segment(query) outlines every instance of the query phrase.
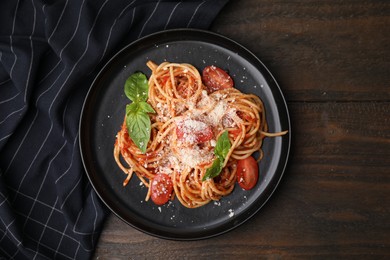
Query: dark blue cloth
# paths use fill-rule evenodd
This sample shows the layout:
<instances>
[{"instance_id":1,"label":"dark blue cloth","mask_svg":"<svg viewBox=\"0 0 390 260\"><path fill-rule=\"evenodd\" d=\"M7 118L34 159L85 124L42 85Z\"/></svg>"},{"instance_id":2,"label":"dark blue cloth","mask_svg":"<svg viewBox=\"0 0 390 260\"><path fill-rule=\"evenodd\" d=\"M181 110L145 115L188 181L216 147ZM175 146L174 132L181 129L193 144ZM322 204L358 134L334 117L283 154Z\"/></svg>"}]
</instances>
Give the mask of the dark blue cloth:
<instances>
[{"instance_id":1,"label":"dark blue cloth","mask_svg":"<svg viewBox=\"0 0 390 260\"><path fill-rule=\"evenodd\" d=\"M78 143L78 124L83 101L90 85L101 66L117 51L137 38L165 29L189 27L207 29L227 0L184 1L106 0L0 0L0 7L0 255L7 259L87 259L92 256L108 211L99 199L88 181L82 165Z\"/></svg>"}]
</instances>

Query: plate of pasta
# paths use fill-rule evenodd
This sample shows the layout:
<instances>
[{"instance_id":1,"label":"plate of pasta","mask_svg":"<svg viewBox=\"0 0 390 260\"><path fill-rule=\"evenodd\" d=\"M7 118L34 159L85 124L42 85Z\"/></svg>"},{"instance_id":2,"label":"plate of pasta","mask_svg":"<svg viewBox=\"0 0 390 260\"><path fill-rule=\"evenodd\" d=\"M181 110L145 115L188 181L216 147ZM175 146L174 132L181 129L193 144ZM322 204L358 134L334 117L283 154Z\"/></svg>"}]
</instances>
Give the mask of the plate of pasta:
<instances>
[{"instance_id":1,"label":"plate of pasta","mask_svg":"<svg viewBox=\"0 0 390 260\"><path fill-rule=\"evenodd\" d=\"M166 239L185 240L203 239L222 234L244 223L257 213L273 194L285 171L290 149L291 133L288 109L282 92L273 76L261 61L248 50L236 42L221 35L206 31L190 29L176 29L153 34L133 42L114 55L101 70L92 84L85 100L80 120L80 149L85 170L91 184L101 199L114 214L133 227L148 234Z\"/></svg>"}]
</instances>

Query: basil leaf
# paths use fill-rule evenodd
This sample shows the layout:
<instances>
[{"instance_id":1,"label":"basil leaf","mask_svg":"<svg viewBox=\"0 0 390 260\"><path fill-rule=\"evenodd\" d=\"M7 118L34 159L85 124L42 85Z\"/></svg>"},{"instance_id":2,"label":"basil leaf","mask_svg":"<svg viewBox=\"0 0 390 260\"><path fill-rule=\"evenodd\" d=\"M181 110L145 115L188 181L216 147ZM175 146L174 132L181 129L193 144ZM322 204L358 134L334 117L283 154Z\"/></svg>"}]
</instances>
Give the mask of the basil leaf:
<instances>
[{"instance_id":1,"label":"basil leaf","mask_svg":"<svg viewBox=\"0 0 390 260\"><path fill-rule=\"evenodd\" d=\"M149 88L148 81L146 75L140 72L138 72L133 74L126 80L124 88L125 95L133 102L126 106L126 123L129 134L131 139L135 143L142 153L145 153L150 138L151 128L151 121L149 117L148 113L155 113L155 110L146 102L148 97L148 92Z\"/></svg>"},{"instance_id":2,"label":"basil leaf","mask_svg":"<svg viewBox=\"0 0 390 260\"><path fill-rule=\"evenodd\" d=\"M148 82L146 75L140 72L137 72L133 74L125 81L124 91L127 97L134 102L146 101L148 97L148 91L149 87Z\"/></svg>"},{"instance_id":3,"label":"basil leaf","mask_svg":"<svg viewBox=\"0 0 390 260\"><path fill-rule=\"evenodd\" d=\"M137 113L155 113L155 111L148 103L141 101L143 102L134 102L126 106L126 114L130 113L128 112Z\"/></svg>"},{"instance_id":4,"label":"basil leaf","mask_svg":"<svg viewBox=\"0 0 390 260\"><path fill-rule=\"evenodd\" d=\"M228 131L226 131L220 135L217 141L216 145L214 149L214 153L216 156L216 158L213 163L211 167L207 169L205 174L202 179L202 181L218 176L221 172L223 168L223 164L226 157L231 147L230 141L228 135Z\"/></svg>"},{"instance_id":5,"label":"basil leaf","mask_svg":"<svg viewBox=\"0 0 390 260\"><path fill-rule=\"evenodd\" d=\"M226 157L231 147L230 141L228 135L228 131L225 131L225 132L221 134L217 141L214 151L214 152L216 155L221 157L224 158Z\"/></svg>"},{"instance_id":6,"label":"basil leaf","mask_svg":"<svg viewBox=\"0 0 390 260\"><path fill-rule=\"evenodd\" d=\"M126 115L128 115L130 113L138 113L139 107L138 103L134 103L134 102L130 104L127 104L126 107Z\"/></svg>"},{"instance_id":7,"label":"basil leaf","mask_svg":"<svg viewBox=\"0 0 390 260\"><path fill-rule=\"evenodd\" d=\"M223 160L220 159L220 157L217 157L214 161L211 167L207 169L205 175L203 176L202 181L213 178L219 175L222 170L223 166Z\"/></svg>"},{"instance_id":8,"label":"basil leaf","mask_svg":"<svg viewBox=\"0 0 390 260\"><path fill-rule=\"evenodd\" d=\"M148 114L140 111L140 105L136 102L126 106L127 115L126 113L126 123L128 130L130 136L133 141L141 151L142 153L146 152L147 145L150 138L151 128L151 123L150 118Z\"/></svg>"},{"instance_id":9,"label":"basil leaf","mask_svg":"<svg viewBox=\"0 0 390 260\"><path fill-rule=\"evenodd\" d=\"M140 102L138 103L140 111L144 112L145 113L156 113L154 109L151 106L151 105L145 102Z\"/></svg>"}]
</instances>

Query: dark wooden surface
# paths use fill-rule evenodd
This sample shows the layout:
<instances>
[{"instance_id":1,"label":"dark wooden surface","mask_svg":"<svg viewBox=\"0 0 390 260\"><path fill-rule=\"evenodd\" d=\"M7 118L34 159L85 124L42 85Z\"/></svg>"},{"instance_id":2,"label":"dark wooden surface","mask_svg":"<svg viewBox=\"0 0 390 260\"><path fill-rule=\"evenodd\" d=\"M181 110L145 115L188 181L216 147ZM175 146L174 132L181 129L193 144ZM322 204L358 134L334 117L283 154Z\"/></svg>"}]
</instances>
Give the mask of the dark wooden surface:
<instances>
[{"instance_id":1,"label":"dark wooden surface","mask_svg":"<svg viewBox=\"0 0 390 260\"><path fill-rule=\"evenodd\" d=\"M211 239L189 242L168 241L146 235L128 226L112 214L107 221L95 252L95 259L177 259L186 258L207 259L278 258L375 259L390 259L390 1L336 0L293 0L287 1L249 0L232 0L222 11L210 30L229 37L247 47L265 63L277 79L286 97L292 122L292 149L288 167L280 185L272 197L259 213L243 225L228 233Z\"/></svg>"}]
</instances>

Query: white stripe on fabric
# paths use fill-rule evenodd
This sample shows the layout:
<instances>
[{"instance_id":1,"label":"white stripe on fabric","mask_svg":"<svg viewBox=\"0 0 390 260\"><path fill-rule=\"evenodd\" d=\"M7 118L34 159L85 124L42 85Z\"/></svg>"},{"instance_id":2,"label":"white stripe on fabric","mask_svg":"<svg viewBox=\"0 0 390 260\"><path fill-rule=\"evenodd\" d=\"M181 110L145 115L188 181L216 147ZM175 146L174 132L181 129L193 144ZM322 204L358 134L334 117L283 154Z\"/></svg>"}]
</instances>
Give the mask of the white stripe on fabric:
<instances>
[{"instance_id":1,"label":"white stripe on fabric","mask_svg":"<svg viewBox=\"0 0 390 260\"><path fill-rule=\"evenodd\" d=\"M7 198L4 194L0 192L0 194L3 199L4 200L0 203L0 207L6 202L8 201L8 196Z\"/></svg>"},{"instance_id":2,"label":"white stripe on fabric","mask_svg":"<svg viewBox=\"0 0 390 260\"><path fill-rule=\"evenodd\" d=\"M182 3L183 2L179 2L179 4L178 2L172 10L164 27L164 30L167 28L170 21L172 17L172 16L176 9L178 5Z\"/></svg>"},{"instance_id":3,"label":"white stripe on fabric","mask_svg":"<svg viewBox=\"0 0 390 260\"><path fill-rule=\"evenodd\" d=\"M44 80L49 76L50 76L51 73L57 68L60 63L61 65L61 59L59 59L58 63L54 66L53 67L38 83L38 85L42 85L40 84L43 83ZM61 72L60 76L62 74Z\"/></svg>"},{"instance_id":4,"label":"white stripe on fabric","mask_svg":"<svg viewBox=\"0 0 390 260\"><path fill-rule=\"evenodd\" d=\"M79 220L82 212L83 212L83 207L79 212L73 228L73 232L77 234L86 235L93 235L97 233L97 232L86 233L84 232L80 232L76 230L76 227ZM93 246L92 248L85 248L82 244L83 249L87 251L91 251L93 250ZM96 217L95 220L96 222Z\"/></svg>"},{"instance_id":5,"label":"white stripe on fabric","mask_svg":"<svg viewBox=\"0 0 390 260\"><path fill-rule=\"evenodd\" d=\"M1 139L0 137L0 142L1 142L5 140L13 134L15 132L13 132L9 134L5 136L4 135ZM4 174L0 173L0 176Z\"/></svg>"},{"instance_id":6,"label":"white stripe on fabric","mask_svg":"<svg viewBox=\"0 0 390 260\"><path fill-rule=\"evenodd\" d=\"M0 120L0 125L2 124L9 118L13 115L21 111L25 108L27 107L25 106L21 107L23 108L19 108L19 109L14 111L9 114L1 121Z\"/></svg>"},{"instance_id":7,"label":"white stripe on fabric","mask_svg":"<svg viewBox=\"0 0 390 260\"><path fill-rule=\"evenodd\" d=\"M29 220L35 223L36 224L40 224L38 225L44 226L44 223L43 223L37 219L29 218L23 213L15 209L14 212L21 216L21 217L28 218L28 220ZM66 234L63 235L70 240L72 240L72 242L79 243L79 241L73 237ZM58 233L59 234L63 234L63 232L56 229L50 226L47 226L47 228L54 232ZM25 232L24 235L27 235Z\"/></svg>"},{"instance_id":8,"label":"white stripe on fabric","mask_svg":"<svg viewBox=\"0 0 390 260\"><path fill-rule=\"evenodd\" d=\"M62 124L63 128L62 133L62 137L64 137L65 131L65 123L66 113L68 106L70 98L69 100L68 98L68 101L66 103L63 114L62 119Z\"/></svg>"},{"instance_id":9,"label":"white stripe on fabric","mask_svg":"<svg viewBox=\"0 0 390 260\"><path fill-rule=\"evenodd\" d=\"M4 221L3 218L0 217L0 219L4 225L6 229L5 232L10 234L15 241L17 242L16 246L19 246L21 243L21 241L17 239L17 238L12 232L9 227L15 222L15 219L13 219L13 221L7 225ZM3 240L0 240L0 244L1 242Z\"/></svg>"},{"instance_id":10,"label":"white stripe on fabric","mask_svg":"<svg viewBox=\"0 0 390 260\"><path fill-rule=\"evenodd\" d=\"M96 222L98 217L98 213L94 199L94 197L90 192L90 195L92 202L93 205L95 210L95 217L94 221L93 230L96 230ZM95 235L91 235L91 244L94 245L95 243L94 241Z\"/></svg>"},{"instance_id":11,"label":"white stripe on fabric","mask_svg":"<svg viewBox=\"0 0 390 260\"><path fill-rule=\"evenodd\" d=\"M16 255L20 252L20 248L19 247L11 257L10 259L15 259Z\"/></svg>"},{"instance_id":12,"label":"white stripe on fabric","mask_svg":"<svg viewBox=\"0 0 390 260\"><path fill-rule=\"evenodd\" d=\"M81 175L79 179L72 189L65 198L61 205L60 209L62 210L67 200L79 184L82 178L82 177Z\"/></svg>"},{"instance_id":13,"label":"white stripe on fabric","mask_svg":"<svg viewBox=\"0 0 390 260\"><path fill-rule=\"evenodd\" d=\"M43 4L42 8L42 12L45 13L46 4ZM44 19L45 22L43 23L47 24L47 16L45 16L45 21Z\"/></svg>"},{"instance_id":14,"label":"white stripe on fabric","mask_svg":"<svg viewBox=\"0 0 390 260\"><path fill-rule=\"evenodd\" d=\"M49 250L53 251L54 250L50 247L44 244L39 244L39 247L43 247ZM25 234L26 237L32 241L36 243L38 243L37 240L27 234ZM53 260L52 259L45 255L39 252L38 253L39 255L44 258L49 260ZM28 248L25 247L24 249L26 249L32 253L36 253L35 250ZM69 259L73 259L73 260L75 259L71 257L63 254L60 254L63 256Z\"/></svg>"},{"instance_id":15,"label":"white stripe on fabric","mask_svg":"<svg viewBox=\"0 0 390 260\"><path fill-rule=\"evenodd\" d=\"M133 24L135 16L136 8L135 6L133 10L132 19L130 25L129 29L130 28L131 30L131 27Z\"/></svg>"},{"instance_id":16,"label":"white stripe on fabric","mask_svg":"<svg viewBox=\"0 0 390 260\"><path fill-rule=\"evenodd\" d=\"M32 200L33 200L35 199L31 196L26 194L19 191L19 192L15 189L9 186L7 186L10 190L25 198ZM64 213L60 210L55 208L53 208L53 206L48 204L41 201L37 201L39 204L46 207L54 210L58 212L56 213L62 213L60 214Z\"/></svg>"},{"instance_id":17,"label":"white stripe on fabric","mask_svg":"<svg viewBox=\"0 0 390 260\"><path fill-rule=\"evenodd\" d=\"M58 258L56 257L59 252L59 249L62 243L64 236L65 238L65 233L68 227L68 223L67 223L62 233L61 238L58 244L53 258L56 259Z\"/></svg>"},{"instance_id":18,"label":"white stripe on fabric","mask_svg":"<svg viewBox=\"0 0 390 260\"><path fill-rule=\"evenodd\" d=\"M73 257L73 259L76 259L76 257L80 248L80 242L78 245L78 248L77 248Z\"/></svg>"},{"instance_id":19,"label":"white stripe on fabric","mask_svg":"<svg viewBox=\"0 0 390 260\"><path fill-rule=\"evenodd\" d=\"M159 0L156 4L151 14L145 22L138 36L138 38L140 38L143 32L143 31L150 20L154 14L157 9L158 5L160 4L161 0Z\"/></svg>"},{"instance_id":20,"label":"white stripe on fabric","mask_svg":"<svg viewBox=\"0 0 390 260\"><path fill-rule=\"evenodd\" d=\"M27 218L30 219L30 216L33 211L34 208L37 201L39 201L38 198L45 183L47 177L49 173L49 171L51 167L52 162L55 160L67 143L67 141L65 141L62 146L57 152L54 156L49 162L44 176L40 186L36 194L36 197L35 197L30 210L28 214ZM20 183L23 183L26 173L23 178ZM26 220L23 227L24 229L27 223L27 221ZM21 187L21 185L19 185L18 189L18 193ZM16 199L16 196L15 197Z\"/></svg>"},{"instance_id":21,"label":"white stripe on fabric","mask_svg":"<svg viewBox=\"0 0 390 260\"><path fill-rule=\"evenodd\" d=\"M13 70L16 64L17 60L17 56L13 48L13 37L15 30L16 19L18 7L19 7L19 0L18 1L15 9L14 16L12 30L10 37L10 49L11 51L14 55L14 62L10 70L10 78L12 78ZM11 116L21 111L26 107L24 105L23 107L16 110L10 113L4 120L0 122L0 125L5 121ZM35 29L35 19L33 25ZM27 91L27 86L25 92L26 93Z\"/></svg>"},{"instance_id":22,"label":"white stripe on fabric","mask_svg":"<svg viewBox=\"0 0 390 260\"><path fill-rule=\"evenodd\" d=\"M79 133L77 133L76 138L74 140L73 144L73 148L71 157L71 161L69 166L62 175L61 175L55 180L55 184L57 184L57 182L67 174L71 168L73 164L74 157L75 151L76 149L78 152L78 146L76 144L77 141L79 136Z\"/></svg>"},{"instance_id":23,"label":"white stripe on fabric","mask_svg":"<svg viewBox=\"0 0 390 260\"><path fill-rule=\"evenodd\" d=\"M20 95L21 92L18 93L14 96L5 100L0 101L0 105L1 104L11 101L17 97L19 95Z\"/></svg>"},{"instance_id":24,"label":"white stripe on fabric","mask_svg":"<svg viewBox=\"0 0 390 260\"><path fill-rule=\"evenodd\" d=\"M0 83L0 87L1 86L9 82L10 81L12 80L9 78ZM1 51L0 53L1 54ZM1 56L2 55L0 55L0 56Z\"/></svg>"},{"instance_id":25,"label":"white stripe on fabric","mask_svg":"<svg viewBox=\"0 0 390 260\"><path fill-rule=\"evenodd\" d=\"M29 70L27 74L27 78L26 83L24 97L24 101L26 104L27 92L30 80L32 67L34 58L34 52L32 36L33 36L35 32L36 20L36 8L33 0L31 0L33 7L33 13L34 11L33 18L34 16L33 24L33 28L30 36L29 37L30 40L31 56Z\"/></svg>"},{"instance_id":26,"label":"white stripe on fabric","mask_svg":"<svg viewBox=\"0 0 390 260\"><path fill-rule=\"evenodd\" d=\"M84 6L85 0L83 0L79 13L76 27L73 34L66 44L64 46L62 49L59 54L59 58L62 59L62 54L66 47L68 46L75 36L79 28L81 18L81 14L83 10Z\"/></svg>"},{"instance_id":27,"label":"white stripe on fabric","mask_svg":"<svg viewBox=\"0 0 390 260\"><path fill-rule=\"evenodd\" d=\"M105 55L108 48L109 42L111 38L112 31L117 22L117 21L123 14L136 0L134 0L129 4L127 5L114 21L111 27L110 28L108 38L106 42L105 47L100 59L97 63L98 65L101 62ZM134 17L133 17L131 22L130 27L131 28Z\"/></svg>"},{"instance_id":28,"label":"white stripe on fabric","mask_svg":"<svg viewBox=\"0 0 390 260\"><path fill-rule=\"evenodd\" d=\"M23 144L34 124L36 119L37 119L39 112L39 110L37 110L37 111L32 122L26 132L26 133L20 143L9 164L4 173L4 174L8 174L7 173L14 160L16 156ZM35 106L38 106L38 103L41 97L53 87L55 82L56 82L61 75L62 74L60 74L52 85L47 89L39 95L35 103Z\"/></svg>"},{"instance_id":29,"label":"white stripe on fabric","mask_svg":"<svg viewBox=\"0 0 390 260\"><path fill-rule=\"evenodd\" d=\"M61 64L62 54L64 50L70 43L72 41L76 34L80 24L81 14L82 11L84 6L85 0L82 1L81 7L79 11L78 19L76 27L71 37L65 45L64 45L59 54L59 60L56 65L54 65L52 69L38 82L38 86L39 85L49 76L50 76L53 71ZM61 76L64 71L64 70L60 73ZM59 77L58 75L57 80ZM53 32L54 34L54 31Z\"/></svg>"},{"instance_id":30,"label":"white stripe on fabric","mask_svg":"<svg viewBox=\"0 0 390 260\"><path fill-rule=\"evenodd\" d=\"M34 12L34 19L32 31L30 37L29 35L31 51L31 56L29 70L27 74L27 79L25 88L24 99L24 103L26 103L26 99L29 81L31 75L31 71L33 62L34 52L32 37L35 32L36 20L36 9L34 4L32 0L32 2ZM26 106L25 104L23 107L12 112L2 121L1 120L0 125L13 115L23 110ZM16 10L15 11L14 22L12 32L12 36L14 33L16 15L16 12L18 7L19 1L18 1ZM16 63L16 55L14 52L15 57L15 61L11 69L10 74L12 78L12 72L13 68ZM13 50L12 44L11 42L11 47Z\"/></svg>"},{"instance_id":31,"label":"white stripe on fabric","mask_svg":"<svg viewBox=\"0 0 390 260\"><path fill-rule=\"evenodd\" d=\"M7 257L7 259L12 259L10 255L5 251L4 250L1 246L0 249ZM4 235L6 234L5 232ZM0 241L2 240L1 238Z\"/></svg>"},{"instance_id":32,"label":"white stripe on fabric","mask_svg":"<svg viewBox=\"0 0 390 260\"><path fill-rule=\"evenodd\" d=\"M17 56L13 49L13 45L12 38L14 34L16 21L17 9L18 11L19 3L20 1L18 0L16 6L14 14L14 16L12 30L10 37L10 49L13 54L14 54L14 62L10 70L10 75L11 79L12 77L13 70L17 60Z\"/></svg>"},{"instance_id":33,"label":"white stripe on fabric","mask_svg":"<svg viewBox=\"0 0 390 260\"><path fill-rule=\"evenodd\" d=\"M68 3L68 0L66 0L66 1L63 8L60 16L55 27L54 28L51 34L48 38L48 40L47 40L50 45L50 43L51 39L56 31L61 21L63 16Z\"/></svg>"},{"instance_id":34,"label":"white stripe on fabric","mask_svg":"<svg viewBox=\"0 0 390 260\"><path fill-rule=\"evenodd\" d=\"M65 45L64 45L59 54L59 60L55 66L43 77L38 84L41 84L53 71L57 68L60 63L61 65L62 54L66 47L68 46L75 36L79 28L81 18L81 14L84 7L85 0L82 1L81 7L79 11L78 18L76 26L72 35ZM59 74L61 75L66 70L64 70ZM59 78L58 76L57 79Z\"/></svg>"},{"instance_id":35,"label":"white stripe on fabric","mask_svg":"<svg viewBox=\"0 0 390 260\"><path fill-rule=\"evenodd\" d=\"M20 182L18 187L17 192L19 192L22 185L24 181L24 180L29 172L32 166L39 155L50 134L53 127L53 125L52 123L49 132L46 136L43 142L36 153L35 154L35 155L27 170L24 174ZM13 201L14 203L17 197L18 196L15 196Z\"/></svg>"},{"instance_id":36,"label":"white stripe on fabric","mask_svg":"<svg viewBox=\"0 0 390 260\"><path fill-rule=\"evenodd\" d=\"M41 243L41 241L45 232L45 231L48 226L48 224L51 218L53 213L53 209L52 209L43 228L43 231L42 229L40 237L38 241L39 246ZM35 256L34 254L33 260L34 258L35 260L39 252L38 251L37 249ZM58 197L57 195L56 201L54 203L53 207L55 207L58 201Z\"/></svg>"},{"instance_id":37,"label":"white stripe on fabric","mask_svg":"<svg viewBox=\"0 0 390 260\"><path fill-rule=\"evenodd\" d=\"M0 138L0 142L3 142L1 141L5 140L13 134L14 132L11 133L5 136ZM1 172L0 171L0 176L2 176Z\"/></svg>"},{"instance_id":38,"label":"white stripe on fabric","mask_svg":"<svg viewBox=\"0 0 390 260\"><path fill-rule=\"evenodd\" d=\"M0 229L1 232L3 232L3 234L1 238L0 237L0 241L2 241L6 235L6 230ZM1 246L0 248L1 250Z\"/></svg>"},{"instance_id":39,"label":"white stripe on fabric","mask_svg":"<svg viewBox=\"0 0 390 260\"><path fill-rule=\"evenodd\" d=\"M190 20L187 25L187 27L190 27L190 25L194 18L196 14L199 9L205 2L204 0L203 2L198 5L193 14Z\"/></svg>"}]
</instances>

